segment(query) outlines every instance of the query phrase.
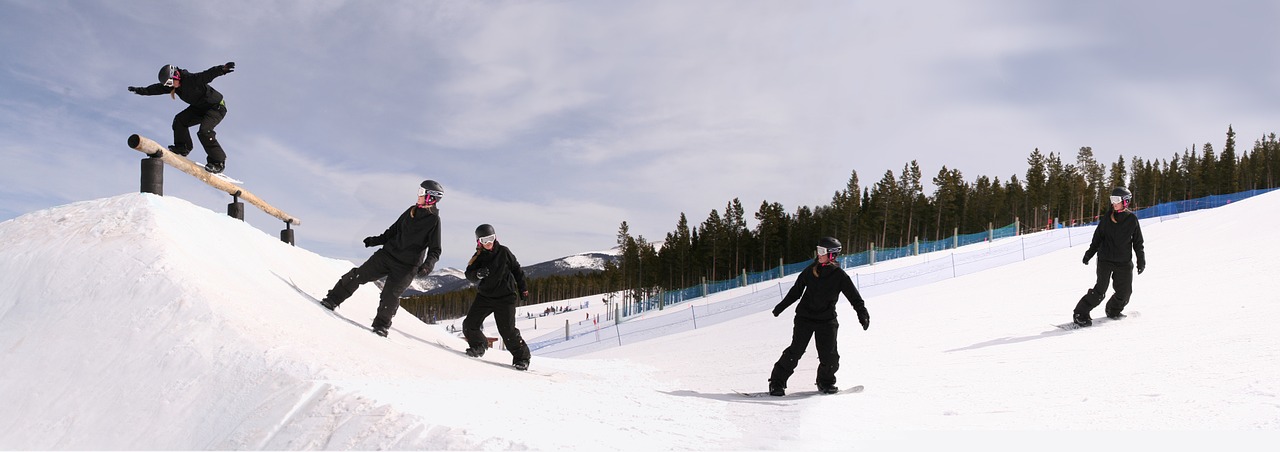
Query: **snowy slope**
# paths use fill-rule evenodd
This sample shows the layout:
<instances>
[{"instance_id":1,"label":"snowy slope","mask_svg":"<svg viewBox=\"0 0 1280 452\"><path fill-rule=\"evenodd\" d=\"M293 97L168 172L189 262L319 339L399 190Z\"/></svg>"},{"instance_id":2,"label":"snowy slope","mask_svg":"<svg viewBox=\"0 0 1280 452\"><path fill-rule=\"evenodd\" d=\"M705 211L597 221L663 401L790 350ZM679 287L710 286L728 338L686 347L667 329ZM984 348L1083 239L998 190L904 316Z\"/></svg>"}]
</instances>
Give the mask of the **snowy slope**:
<instances>
[{"instance_id":1,"label":"snowy slope","mask_svg":"<svg viewBox=\"0 0 1280 452\"><path fill-rule=\"evenodd\" d=\"M511 356L498 348L478 362L440 345L462 346L452 335L401 312L387 340L367 331L377 302L377 288L367 284L334 315L314 304L351 263L317 256L222 215L174 198L129 194L36 212L0 224L0 447L8 449L625 449L823 449L981 446L1014 450L1133 447L1256 449L1280 440L1280 335L1273 326L1280 315L1280 242L1267 232L1280 218L1280 194L1272 193L1168 222L1144 221L1150 269L1136 278L1132 309L1141 316L1110 325L1068 333L1056 330L1093 277L1080 246L993 270L871 297L872 329L860 331L847 304L841 307L841 385L866 384L863 394L803 399L743 399L734 390L763 390L769 369L790 336L790 310L781 319L764 312L726 323L570 359L535 357L530 374L504 368ZM817 365L811 350L790 382L793 390L807 389ZM519 323L531 337L531 319Z\"/></svg>"}]
</instances>

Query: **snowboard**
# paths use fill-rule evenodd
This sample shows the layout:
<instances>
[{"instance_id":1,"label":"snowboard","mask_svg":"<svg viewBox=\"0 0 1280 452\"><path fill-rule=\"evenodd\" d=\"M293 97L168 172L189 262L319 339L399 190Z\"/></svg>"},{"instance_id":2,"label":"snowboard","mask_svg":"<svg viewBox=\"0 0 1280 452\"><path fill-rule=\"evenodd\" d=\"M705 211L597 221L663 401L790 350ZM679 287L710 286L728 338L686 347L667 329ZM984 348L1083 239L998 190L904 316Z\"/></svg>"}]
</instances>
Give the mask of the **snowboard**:
<instances>
[{"instance_id":1,"label":"snowboard","mask_svg":"<svg viewBox=\"0 0 1280 452\"><path fill-rule=\"evenodd\" d=\"M1097 327L1112 322L1138 317L1140 313L1136 312L1132 312L1126 314L1118 319L1112 319L1108 317L1093 318L1091 327L1082 327L1072 322L1054 325L1056 327L1066 331L1070 331L1085 328Z\"/></svg>"},{"instance_id":2,"label":"snowboard","mask_svg":"<svg viewBox=\"0 0 1280 452\"><path fill-rule=\"evenodd\" d=\"M436 344L440 347L460 354L468 359L496 366L515 371L525 373L549 377L555 374L551 373L543 372L528 369L522 370L516 368L512 365L487 360L482 357L473 357L467 354L465 350L458 350L445 344L441 341L437 341Z\"/></svg>"},{"instance_id":3,"label":"snowboard","mask_svg":"<svg viewBox=\"0 0 1280 452\"><path fill-rule=\"evenodd\" d=\"M175 156L184 159L201 169L205 169L206 163L196 161L196 160L175 152L171 149L166 149L167 152ZM226 175L225 173L210 173L214 176L227 182L239 185L244 183L244 182Z\"/></svg>"},{"instance_id":4,"label":"snowboard","mask_svg":"<svg viewBox=\"0 0 1280 452\"><path fill-rule=\"evenodd\" d=\"M862 392L866 388L862 385L855 386L843 389L833 394L825 394L815 390L790 392L783 396L772 396L767 392L751 392L735 391L741 396L754 398L776 398L780 399L797 398L804 398L821 395L836 395L858 393Z\"/></svg>"},{"instance_id":5,"label":"snowboard","mask_svg":"<svg viewBox=\"0 0 1280 452\"><path fill-rule=\"evenodd\" d=\"M224 173L211 173L211 175L218 178L230 183L240 185L245 183L240 180L233 178L229 176ZM206 164L192 160L192 163L198 166L199 168L204 169Z\"/></svg>"}]
</instances>

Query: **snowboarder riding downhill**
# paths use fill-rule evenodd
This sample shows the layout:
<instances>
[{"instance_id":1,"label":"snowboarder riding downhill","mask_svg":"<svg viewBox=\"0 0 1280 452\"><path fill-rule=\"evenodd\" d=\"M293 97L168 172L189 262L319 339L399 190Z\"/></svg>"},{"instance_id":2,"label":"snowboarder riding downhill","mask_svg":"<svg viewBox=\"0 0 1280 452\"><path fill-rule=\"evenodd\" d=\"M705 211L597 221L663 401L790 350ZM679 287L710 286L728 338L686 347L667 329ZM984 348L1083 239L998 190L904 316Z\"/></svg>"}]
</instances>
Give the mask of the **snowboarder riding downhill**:
<instances>
[{"instance_id":1,"label":"snowboarder riding downhill","mask_svg":"<svg viewBox=\"0 0 1280 452\"><path fill-rule=\"evenodd\" d=\"M465 352L471 357L482 357L489 344L481 328L486 316L493 314L497 328L505 346L513 355L513 366L518 370L527 370L530 362L531 352L515 325L516 299L527 300L529 295L523 270L516 258L509 249L497 242L495 229L490 224L482 224L476 228L476 251L465 270L466 279L476 283L477 294L463 323L463 332L470 348Z\"/></svg>"},{"instance_id":2,"label":"snowboarder riding downhill","mask_svg":"<svg viewBox=\"0 0 1280 452\"><path fill-rule=\"evenodd\" d=\"M173 121L174 143L168 150L185 157L193 150L189 128L196 125L200 125L197 135L207 155L206 171L216 174L221 173L225 167L226 155L216 138L215 128L225 116L227 112L223 95L208 84L215 78L233 72L235 67L235 62L229 62L198 73L193 73L173 65L164 65L158 75L159 83L144 87L128 87L128 91L143 96L168 94L181 99L190 105L175 116Z\"/></svg>"},{"instance_id":3,"label":"snowboarder riding downhill","mask_svg":"<svg viewBox=\"0 0 1280 452\"><path fill-rule=\"evenodd\" d=\"M832 237L824 237L817 242L815 261L801 272L794 285L772 312L775 318L798 299L794 323L792 343L783 352L779 360L775 363L769 382L769 394L773 396L784 396L788 378L792 375L811 338L816 338L816 347L819 359L816 383L819 391L825 394L837 393L835 372L839 369L839 355L837 351L837 340L838 324L836 310L839 295L843 293L857 313L859 322L864 330L868 329L870 320L864 301L847 273L836 263L836 257L842 248L840 242Z\"/></svg>"},{"instance_id":4,"label":"snowboarder riding downhill","mask_svg":"<svg viewBox=\"0 0 1280 452\"><path fill-rule=\"evenodd\" d=\"M432 180L425 180L420 185L416 204L407 209L382 235L367 237L362 241L366 247L383 246L360 266L343 275L320 303L326 308L333 311L354 293L360 285L386 277L382 290L376 316L372 324L372 329L375 334L386 337L394 316L399 308L399 298L409 286L416 275L426 276L432 271L441 253L441 239L439 211L437 205L444 195L442 185Z\"/></svg>"},{"instance_id":5,"label":"snowboarder riding downhill","mask_svg":"<svg viewBox=\"0 0 1280 452\"><path fill-rule=\"evenodd\" d=\"M1138 218L1128 210L1132 200L1132 193L1124 187L1116 187L1110 195L1111 212L1100 219L1093 235L1092 241L1083 258L1083 263L1087 265L1094 254L1098 256L1095 285L1080 299L1073 312L1073 322L1080 327L1092 326L1090 311L1103 301L1110 279L1114 281L1115 291L1106 304L1105 310L1106 316L1112 319L1124 318L1123 310L1129 301L1132 290L1134 264L1132 258L1136 255L1136 270L1139 275L1145 270L1146 263L1144 249L1144 242Z\"/></svg>"}]
</instances>

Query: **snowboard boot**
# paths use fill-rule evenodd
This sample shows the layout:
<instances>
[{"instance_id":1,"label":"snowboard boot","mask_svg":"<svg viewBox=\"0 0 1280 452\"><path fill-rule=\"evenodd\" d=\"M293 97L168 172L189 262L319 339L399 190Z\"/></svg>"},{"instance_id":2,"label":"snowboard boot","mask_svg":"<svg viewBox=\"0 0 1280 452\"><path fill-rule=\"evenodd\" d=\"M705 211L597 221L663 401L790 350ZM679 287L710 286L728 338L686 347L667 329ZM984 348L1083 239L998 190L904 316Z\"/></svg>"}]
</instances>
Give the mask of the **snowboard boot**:
<instances>
[{"instance_id":1,"label":"snowboard boot","mask_svg":"<svg viewBox=\"0 0 1280 452\"><path fill-rule=\"evenodd\" d=\"M516 370L525 371L529 368L529 361L527 360L514 361L513 366Z\"/></svg>"},{"instance_id":2,"label":"snowboard boot","mask_svg":"<svg viewBox=\"0 0 1280 452\"><path fill-rule=\"evenodd\" d=\"M768 392L770 396L776 396L778 397L785 396L785 386L776 384L771 381L769 385L769 390Z\"/></svg>"},{"instance_id":3,"label":"snowboard boot","mask_svg":"<svg viewBox=\"0 0 1280 452\"><path fill-rule=\"evenodd\" d=\"M1079 327L1088 327L1092 325L1092 321L1090 315L1086 313L1087 314L1077 313L1079 312L1073 314L1073 323Z\"/></svg>"},{"instance_id":4,"label":"snowboard boot","mask_svg":"<svg viewBox=\"0 0 1280 452\"><path fill-rule=\"evenodd\" d=\"M184 157L188 156L191 150L180 147L176 145L169 145L168 150L180 156Z\"/></svg>"},{"instance_id":5,"label":"snowboard boot","mask_svg":"<svg viewBox=\"0 0 1280 452\"><path fill-rule=\"evenodd\" d=\"M1125 317L1125 315L1121 313L1127 304L1127 300L1121 299L1118 296L1114 295L1106 302L1105 311L1107 317L1113 320L1118 320Z\"/></svg>"},{"instance_id":6,"label":"snowboard boot","mask_svg":"<svg viewBox=\"0 0 1280 452\"><path fill-rule=\"evenodd\" d=\"M484 349L475 347L469 347L465 352L467 356L478 358L482 357L486 351Z\"/></svg>"},{"instance_id":7,"label":"snowboard boot","mask_svg":"<svg viewBox=\"0 0 1280 452\"><path fill-rule=\"evenodd\" d=\"M212 174L218 174L222 172L225 168L225 162L210 162L205 165L205 170Z\"/></svg>"},{"instance_id":8,"label":"snowboard boot","mask_svg":"<svg viewBox=\"0 0 1280 452\"><path fill-rule=\"evenodd\" d=\"M826 394L834 394L839 392L839 388L833 384L829 384L819 383L817 385L819 393Z\"/></svg>"},{"instance_id":9,"label":"snowboard boot","mask_svg":"<svg viewBox=\"0 0 1280 452\"><path fill-rule=\"evenodd\" d=\"M321 300L320 303L323 307L331 311L335 311L338 306L338 305L331 302L327 300Z\"/></svg>"},{"instance_id":10,"label":"snowboard boot","mask_svg":"<svg viewBox=\"0 0 1280 452\"><path fill-rule=\"evenodd\" d=\"M373 333L379 335L377 336L386 337L388 336L388 329L384 327L373 327L372 329Z\"/></svg>"}]
</instances>

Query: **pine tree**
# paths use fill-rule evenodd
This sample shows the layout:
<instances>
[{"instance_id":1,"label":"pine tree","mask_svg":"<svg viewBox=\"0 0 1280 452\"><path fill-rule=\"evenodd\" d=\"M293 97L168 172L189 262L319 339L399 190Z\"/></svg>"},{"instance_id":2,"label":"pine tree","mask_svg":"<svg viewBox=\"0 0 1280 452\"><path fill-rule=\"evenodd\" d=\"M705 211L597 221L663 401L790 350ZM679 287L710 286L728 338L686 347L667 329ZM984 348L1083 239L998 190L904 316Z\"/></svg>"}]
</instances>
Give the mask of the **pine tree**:
<instances>
[{"instance_id":1,"label":"pine tree","mask_svg":"<svg viewBox=\"0 0 1280 452\"><path fill-rule=\"evenodd\" d=\"M1235 148L1235 134L1232 127L1229 125L1227 133L1227 137L1225 145L1218 162L1217 171L1217 175L1219 186L1218 193L1223 194L1235 193L1239 191L1240 183L1236 172L1237 162Z\"/></svg>"},{"instance_id":2,"label":"pine tree","mask_svg":"<svg viewBox=\"0 0 1280 452\"><path fill-rule=\"evenodd\" d=\"M781 204L763 201L754 217L758 222L755 233L758 238L757 242L760 247L759 254L762 260L762 268L772 268L776 263L778 259L784 259L786 255L784 249L788 232L790 220Z\"/></svg>"},{"instance_id":3,"label":"pine tree","mask_svg":"<svg viewBox=\"0 0 1280 452\"><path fill-rule=\"evenodd\" d=\"M1027 207L1031 209L1031 223L1037 228L1044 224L1041 215L1042 211L1047 213L1048 205L1048 198L1046 158L1036 147L1027 159L1028 167L1026 174L1026 197Z\"/></svg>"}]
</instances>

